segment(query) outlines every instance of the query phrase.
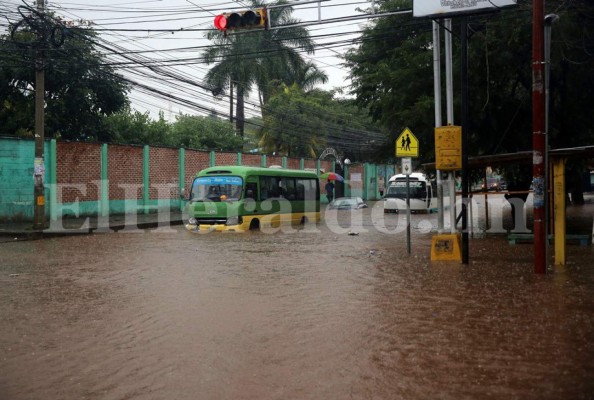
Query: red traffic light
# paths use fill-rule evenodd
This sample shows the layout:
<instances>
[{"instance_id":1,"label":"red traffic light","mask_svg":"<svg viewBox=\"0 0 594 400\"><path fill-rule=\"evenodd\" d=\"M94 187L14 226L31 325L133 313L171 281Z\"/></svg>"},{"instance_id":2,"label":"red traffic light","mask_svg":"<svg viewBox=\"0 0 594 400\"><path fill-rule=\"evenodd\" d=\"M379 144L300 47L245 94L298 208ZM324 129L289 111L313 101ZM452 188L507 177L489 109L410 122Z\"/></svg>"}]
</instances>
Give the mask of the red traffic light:
<instances>
[{"instance_id":1,"label":"red traffic light","mask_svg":"<svg viewBox=\"0 0 594 400\"><path fill-rule=\"evenodd\" d=\"M214 25L216 29L224 31L225 29L226 31L227 24L227 20L225 15L221 14L222 15L217 15L214 20Z\"/></svg>"},{"instance_id":2,"label":"red traffic light","mask_svg":"<svg viewBox=\"0 0 594 400\"><path fill-rule=\"evenodd\" d=\"M222 31L247 28L255 28L262 27L266 28L266 11L265 7L260 9L243 11L239 12L228 13L217 15L214 20L214 24L215 28Z\"/></svg>"}]
</instances>

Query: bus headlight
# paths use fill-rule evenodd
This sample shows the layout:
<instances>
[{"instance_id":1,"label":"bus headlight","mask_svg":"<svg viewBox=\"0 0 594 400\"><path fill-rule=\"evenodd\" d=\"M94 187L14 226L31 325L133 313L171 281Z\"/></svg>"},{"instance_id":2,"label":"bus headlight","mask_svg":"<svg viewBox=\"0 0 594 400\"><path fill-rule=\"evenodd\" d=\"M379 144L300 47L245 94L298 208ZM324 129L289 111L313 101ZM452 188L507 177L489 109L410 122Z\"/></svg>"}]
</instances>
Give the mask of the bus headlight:
<instances>
[{"instance_id":1,"label":"bus headlight","mask_svg":"<svg viewBox=\"0 0 594 400\"><path fill-rule=\"evenodd\" d=\"M228 217L227 220L226 225L230 226L233 225L238 225L242 223L242 217L240 216L230 216L232 217Z\"/></svg>"},{"instance_id":2,"label":"bus headlight","mask_svg":"<svg viewBox=\"0 0 594 400\"><path fill-rule=\"evenodd\" d=\"M194 218L192 217L188 219L188 223L192 225L196 225L197 224L197 220Z\"/></svg>"}]
</instances>

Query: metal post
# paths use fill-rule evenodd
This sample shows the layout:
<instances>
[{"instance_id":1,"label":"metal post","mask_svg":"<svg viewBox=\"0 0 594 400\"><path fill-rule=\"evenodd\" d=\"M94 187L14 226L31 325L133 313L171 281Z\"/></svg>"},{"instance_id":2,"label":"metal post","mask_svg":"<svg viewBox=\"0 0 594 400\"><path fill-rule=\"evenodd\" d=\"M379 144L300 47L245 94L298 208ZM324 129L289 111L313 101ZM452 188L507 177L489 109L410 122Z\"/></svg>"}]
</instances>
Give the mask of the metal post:
<instances>
[{"instance_id":1,"label":"metal post","mask_svg":"<svg viewBox=\"0 0 594 400\"><path fill-rule=\"evenodd\" d=\"M544 0L533 0L533 36L532 79L533 135L533 193L534 199L533 203L534 227L534 272L540 274L546 274L546 242L544 197L546 185L544 175L545 134L544 117L544 62L543 58L544 42L543 24L544 20Z\"/></svg>"},{"instance_id":2,"label":"metal post","mask_svg":"<svg viewBox=\"0 0 594 400\"><path fill-rule=\"evenodd\" d=\"M43 32L37 32L39 41L36 53L35 68L35 144L34 177L34 230L43 230L45 227L45 211L44 178L45 169L44 160L44 88L45 84L44 79L44 73ZM37 10L41 15L44 11L44 0L37 0Z\"/></svg>"},{"instance_id":3,"label":"metal post","mask_svg":"<svg viewBox=\"0 0 594 400\"><path fill-rule=\"evenodd\" d=\"M545 221L544 225L545 229L545 250L545 263L548 263L549 257L548 237L549 233L550 209L550 176L549 172L550 168L549 163L549 104L550 94L549 90L550 74L551 42L552 28L552 24L558 20L559 16L555 14L547 14L544 19L544 46L545 68L545 162L544 160L545 168L545 191L544 203L545 215Z\"/></svg>"},{"instance_id":4,"label":"metal post","mask_svg":"<svg viewBox=\"0 0 594 400\"><path fill-rule=\"evenodd\" d=\"M484 194L485 210L485 232L489 230L490 228L489 212L488 201L488 185L487 174L487 170L485 167L483 176L484 182L484 186L483 190Z\"/></svg>"},{"instance_id":5,"label":"metal post","mask_svg":"<svg viewBox=\"0 0 594 400\"><path fill-rule=\"evenodd\" d=\"M447 19L444 21L445 35L445 58L446 80L446 98L447 120L447 125L453 125L454 121L453 96L453 78L452 55L452 26L451 19ZM449 175L448 182L450 205L450 233L456 233L456 198L454 176L455 175L452 170Z\"/></svg>"},{"instance_id":6,"label":"metal post","mask_svg":"<svg viewBox=\"0 0 594 400\"><path fill-rule=\"evenodd\" d=\"M406 200L407 212L406 216L407 226L407 254L411 255L411 237L410 239L411 231L411 226L410 228L411 222L410 201L410 196L409 187L410 189L409 180L409 174L406 174Z\"/></svg>"},{"instance_id":7,"label":"metal post","mask_svg":"<svg viewBox=\"0 0 594 400\"><path fill-rule=\"evenodd\" d=\"M432 21L433 33L433 50L434 72L434 90L435 126L438 127L442 125L441 100L441 78L440 57L441 55L439 25L436 21ZM440 170L436 170L437 188L438 228L438 233L442 233L444 229L444 217L443 194L443 184Z\"/></svg>"},{"instance_id":8,"label":"metal post","mask_svg":"<svg viewBox=\"0 0 594 400\"><path fill-rule=\"evenodd\" d=\"M461 20L461 116L462 138L462 203L461 207L462 217L462 264L468 264L469 260L468 210L467 209L469 175L468 172L468 147L469 125L468 102L468 17L462 17Z\"/></svg>"}]
</instances>

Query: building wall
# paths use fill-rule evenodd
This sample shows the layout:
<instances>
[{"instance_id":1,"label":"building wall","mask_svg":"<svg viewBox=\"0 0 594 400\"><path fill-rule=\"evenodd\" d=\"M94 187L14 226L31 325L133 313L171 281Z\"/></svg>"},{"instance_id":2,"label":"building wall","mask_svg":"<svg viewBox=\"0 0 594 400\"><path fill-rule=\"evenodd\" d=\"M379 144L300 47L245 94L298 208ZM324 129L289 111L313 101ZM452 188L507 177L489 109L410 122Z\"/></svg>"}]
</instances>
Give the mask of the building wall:
<instances>
[{"instance_id":1,"label":"building wall","mask_svg":"<svg viewBox=\"0 0 594 400\"><path fill-rule=\"evenodd\" d=\"M201 151L154 147L72 142L56 142L47 140L45 146L46 214L55 219L66 213L81 214L135 212L149 212L161 207L180 207L179 188L190 188L193 179L200 170L215 165L237 165L239 156L243 166L261 166L265 158L266 166L283 165L283 156ZM33 187L34 141L0 137L0 219L33 219ZM362 179L374 180L373 176L366 178L364 164L350 165L346 178L352 194L364 197ZM297 169L317 169L318 160L313 159L286 158L286 168ZM322 160L319 167L325 171L332 171L334 160ZM360 174L361 181L348 180L354 174ZM183 168L183 182L180 182L180 164ZM180 160L180 153L184 153L184 160ZM148 191L143 185L148 181Z\"/></svg>"},{"instance_id":2,"label":"building wall","mask_svg":"<svg viewBox=\"0 0 594 400\"><path fill-rule=\"evenodd\" d=\"M184 188L190 190L193 179L200 170L210 167L210 154L209 152L193 150L185 150L185 183Z\"/></svg>"},{"instance_id":3,"label":"building wall","mask_svg":"<svg viewBox=\"0 0 594 400\"><path fill-rule=\"evenodd\" d=\"M33 217L33 192L34 182L33 178L34 154L34 142L21 140L3 140L0 144L0 218L20 220L21 219L29 219Z\"/></svg>"},{"instance_id":4,"label":"building wall","mask_svg":"<svg viewBox=\"0 0 594 400\"><path fill-rule=\"evenodd\" d=\"M149 180L150 184L149 191L149 198L154 199L177 198L179 195L179 149L151 147L149 151Z\"/></svg>"},{"instance_id":5,"label":"building wall","mask_svg":"<svg viewBox=\"0 0 594 400\"><path fill-rule=\"evenodd\" d=\"M142 199L143 173L143 147L137 146L109 145L108 150L108 171L107 171L109 182L109 200ZM71 168L74 166L70 165L65 168Z\"/></svg>"},{"instance_id":6,"label":"building wall","mask_svg":"<svg viewBox=\"0 0 594 400\"><path fill-rule=\"evenodd\" d=\"M215 165L237 165L237 153L222 152L219 152L215 153Z\"/></svg>"},{"instance_id":7,"label":"building wall","mask_svg":"<svg viewBox=\"0 0 594 400\"><path fill-rule=\"evenodd\" d=\"M250 154L242 154L242 165L247 166L254 166L258 167L261 166L261 157L260 155Z\"/></svg>"},{"instance_id":8,"label":"building wall","mask_svg":"<svg viewBox=\"0 0 594 400\"><path fill-rule=\"evenodd\" d=\"M57 142L56 147L56 153L57 161L56 165L57 201L61 203L70 203L78 201L98 201L100 197L101 163L101 145L96 143L62 142Z\"/></svg>"},{"instance_id":9,"label":"building wall","mask_svg":"<svg viewBox=\"0 0 594 400\"><path fill-rule=\"evenodd\" d=\"M365 168L364 164L353 164L348 167L349 176L348 174L348 189L351 196L356 196L361 197L365 199L364 190Z\"/></svg>"}]
</instances>

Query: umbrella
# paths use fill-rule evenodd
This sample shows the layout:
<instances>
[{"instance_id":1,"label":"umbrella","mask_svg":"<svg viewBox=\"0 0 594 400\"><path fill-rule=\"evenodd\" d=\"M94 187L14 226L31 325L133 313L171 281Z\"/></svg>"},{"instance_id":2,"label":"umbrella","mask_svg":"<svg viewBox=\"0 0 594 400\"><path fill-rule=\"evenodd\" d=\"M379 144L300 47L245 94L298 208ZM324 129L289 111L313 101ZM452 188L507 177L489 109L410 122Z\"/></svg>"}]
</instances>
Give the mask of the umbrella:
<instances>
[{"instance_id":1,"label":"umbrella","mask_svg":"<svg viewBox=\"0 0 594 400\"><path fill-rule=\"evenodd\" d=\"M326 172L320 176L320 179L324 179L337 181L342 182L344 181L344 178L340 175L336 173L332 172Z\"/></svg>"}]
</instances>

